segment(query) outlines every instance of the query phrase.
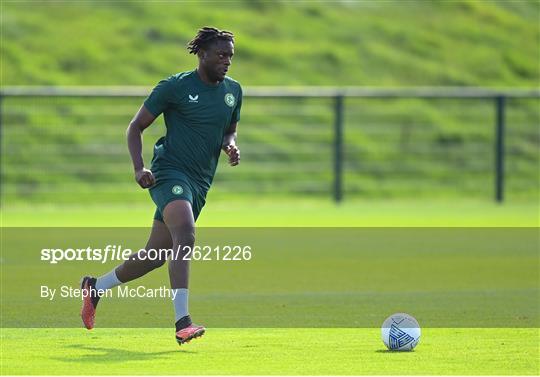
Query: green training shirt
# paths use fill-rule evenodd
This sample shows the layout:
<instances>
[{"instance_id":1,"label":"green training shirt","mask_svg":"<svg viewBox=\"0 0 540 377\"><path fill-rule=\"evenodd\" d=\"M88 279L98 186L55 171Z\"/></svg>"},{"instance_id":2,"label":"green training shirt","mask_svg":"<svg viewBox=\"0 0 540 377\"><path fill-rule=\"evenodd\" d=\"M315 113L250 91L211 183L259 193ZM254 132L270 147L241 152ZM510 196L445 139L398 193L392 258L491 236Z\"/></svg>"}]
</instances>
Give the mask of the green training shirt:
<instances>
[{"instance_id":1,"label":"green training shirt","mask_svg":"<svg viewBox=\"0 0 540 377\"><path fill-rule=\"evenodd\" d=\"M144 102L144 106L156 117L163 113L166 126L166 135L158 140L155 145L151 169L157 180L164 178L176 171L186 175L197 184L206 190L210 188L215 172L221 149L223 137L232 122L239 122L242 99L242 92L240 84L236 81L227 77L217 85L210 85L203 82L200 78L196 70L176 74L159 82Z\"/></svg>"}]
</instances>

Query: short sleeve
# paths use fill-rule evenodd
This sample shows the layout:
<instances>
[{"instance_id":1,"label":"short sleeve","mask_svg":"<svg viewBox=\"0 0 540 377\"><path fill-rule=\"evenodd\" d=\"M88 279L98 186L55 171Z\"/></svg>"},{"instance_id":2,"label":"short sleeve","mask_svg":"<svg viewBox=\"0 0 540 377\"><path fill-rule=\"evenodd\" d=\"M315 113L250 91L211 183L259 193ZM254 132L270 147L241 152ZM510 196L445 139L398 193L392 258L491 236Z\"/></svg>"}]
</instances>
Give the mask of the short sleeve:
<instances>
[{"instance_id":1,"label":"short sleeve","mask_svg":"<svg viewBox=\"0 0 540 377\"><path fill-rule=\"evenodd\" d=\"M239 122L240 118L240 113L242 104L242 100L243 92L242 94L242 89L239 85L239 91L236 106L233 112L231 120L231 123L235 123Z\"/></svg>"},{"instance_id":2,"label":"short sleeve","mask_svg":"<svg viewBox=\"0 0 540 377\"><path fill-rule=\"evenodd\" d=\"M168 79L161 80L154 88L150 94L144 102L144 106L156 117L166 110L169 105L173 92L173 78L169 77Z\"/></svg>"}]
</instances>

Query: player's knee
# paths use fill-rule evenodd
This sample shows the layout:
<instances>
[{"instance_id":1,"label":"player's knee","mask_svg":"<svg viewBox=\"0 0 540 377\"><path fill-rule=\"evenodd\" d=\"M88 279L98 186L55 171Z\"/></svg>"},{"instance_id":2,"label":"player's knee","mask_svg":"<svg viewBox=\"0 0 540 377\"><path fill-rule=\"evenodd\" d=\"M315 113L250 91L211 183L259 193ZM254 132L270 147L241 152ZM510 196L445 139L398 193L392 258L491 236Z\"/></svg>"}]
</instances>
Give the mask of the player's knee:
<instances>
[{"instance_id":1,"label":"player's knee","mask_svg":"<svg viewBox=\"0 0 540 377\"><path fill-rule=\"evenodd\" d=\"M195 227L191 225L186 225L175 229L172 233L173 243L177 245L186 246L192 247L195 241Z\"/></svg>"}]
</instances>

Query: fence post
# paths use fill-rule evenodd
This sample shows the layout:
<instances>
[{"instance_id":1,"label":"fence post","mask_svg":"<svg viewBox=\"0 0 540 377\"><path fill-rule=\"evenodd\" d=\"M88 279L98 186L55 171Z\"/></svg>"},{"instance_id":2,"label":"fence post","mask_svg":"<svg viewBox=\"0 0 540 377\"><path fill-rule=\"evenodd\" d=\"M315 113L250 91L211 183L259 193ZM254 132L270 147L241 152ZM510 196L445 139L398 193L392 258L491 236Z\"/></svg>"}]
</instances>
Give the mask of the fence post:
<instances>
[{"instance_id":1,"label":"fence post","mask_svg":"<svg viewBox=\"0 0 540 377\"><path fill-rule=\"evenodd\" d=\"M505 156L504 149L505 127L505 96L498 96L496 99L496 123L495 146L495 198L496 202L501 203L504 201L504 162Z\"/></svg>"},{"instance_id":2,"label":"fence post","mask_svg":"<svg viewBox=\"0 0 540 377\"><path fill-rule=\"evenodd\" d=\"M2 207L3 202L2 198L4 181L3 176L3 169L2 169L4 161L3 148L3 120L2 108L3 102L3 95L4 94L0 93L0 207Z\"/></svg>"},{"instance_id":3,"label":"fence post","mask_svg":"<svg viewBox=\"0 0 540 377\"><path fill-rule=\"evenodd\" d=\"M343 174L343 95L338 94L335 98L335 124L334 147L334 199L337 204L343 200L343 190L342 186Z\"/></svg>"}]
</instances>

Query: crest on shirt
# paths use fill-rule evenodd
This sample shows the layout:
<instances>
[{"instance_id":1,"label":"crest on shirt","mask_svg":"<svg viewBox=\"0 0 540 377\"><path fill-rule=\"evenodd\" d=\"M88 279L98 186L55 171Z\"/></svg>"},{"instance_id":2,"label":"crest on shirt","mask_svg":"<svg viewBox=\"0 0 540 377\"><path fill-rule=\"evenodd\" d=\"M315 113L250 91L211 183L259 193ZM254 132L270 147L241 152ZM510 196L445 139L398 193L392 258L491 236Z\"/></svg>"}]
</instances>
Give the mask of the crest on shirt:
<instances>
[{"instance_id":1,"label":"crest on shirt","mask_svg":"<svg viewBox=\"0 0 540 377\"><path fill-rule=\"evenodd\" d=\"M171 190L173 194L177 195L181 195L182 194L184 190L183 190L182 186L178 185L174 185Z\"/></svg>"},{"instance_id":2,"label":"crest on shirt","mask_svg":"<svg viewBox=\"0 0 540 377\"><path fill-rule=\"evenodd\" d=\"M231 93L227 93L224 98L225 102L229 107L233 107L234 106L236 101L234 95Z\"/></svg>"},{"instance_id":3,"label":"crest on shirt","mask_svg":"<svg viewBox=\"0 0 540 377\"><path fill-rule=\"evenodd\" d=\"M198 96L198 94L194 95L189 94L188 96L189 98L189 102L192 103L198 103L199 94Z\"/></svg>"}]
</instances>

